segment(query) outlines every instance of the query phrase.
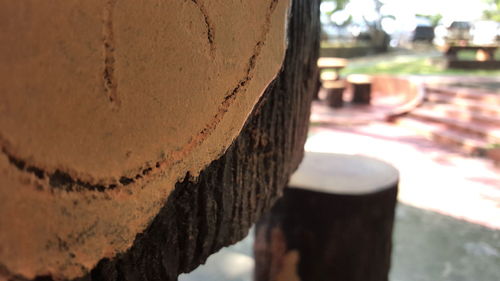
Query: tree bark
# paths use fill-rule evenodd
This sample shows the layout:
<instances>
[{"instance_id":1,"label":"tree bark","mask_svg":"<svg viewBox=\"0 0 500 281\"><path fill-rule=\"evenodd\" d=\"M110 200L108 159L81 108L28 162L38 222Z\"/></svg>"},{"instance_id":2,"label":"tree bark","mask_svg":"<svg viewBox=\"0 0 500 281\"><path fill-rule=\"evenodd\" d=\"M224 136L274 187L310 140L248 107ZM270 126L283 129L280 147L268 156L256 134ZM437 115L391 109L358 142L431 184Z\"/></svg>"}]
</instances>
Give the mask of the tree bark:
<instances>
[{"instance_id":1,"label":"tree bark","mask_svg":"<svg viewBox=\"0 0 500 281\"><path fill-rule=\"evenodd\" d=\"M330 188L323 187L320 192L316 187L313 179L319 176L309 169L319 169L315 165L327 165L327 162L319 163L307 163L308 154L306 159L291 180L293 187L285 189L284 195L276 204L269 213L260 220L256 227L255 254L256 264L255 281L277 281L291 279L290 276L295 276L297 280L308 281L336 280L349 281L377 281L388 280L391 253L393 221L397 194L397 171L390 169L382 173L378 171L378 176L394 179L386 186L377 186L377 180L373 181L372 185L361 193L345 191L341 186L350 176L361 185L365 183L363 179L372 175L356 176L354 170L365 166L362 158L354 155L354 162L344 157L333 161L338 161L340 166L335 167L335 176L324 175L330 182ZM297 174L311 179L310 184L293 182ZM374 165L386 165L381 162Z\"/></svg>"},{"instance_id":2,"label":"tree bark","mask_svg":"<svg viewBox=\"0 0 500 281\"><path fill-rule=\"evenodd\" d=\"M214 161L194 180L187 174L184 181L178 183L161 210L143 233L137 235L132 247L125 252L111 259L104 259L87 275L76 280L111 281L138 280L176 280L179 274L191 271L204 262L208 256L223 247L237 242L246 236L251 225L282 195L282 191L292 172L298 167L303 155L303 147L307 134L311 101L317 89L317 80L318 74L316 65L319 51L319 0L294 0L288 29L288 46L282 71L268 88L248 119L241 133L221 158ZM40 276L38 280L50 280L51 276Z\"/></svg>"}]
</instances>

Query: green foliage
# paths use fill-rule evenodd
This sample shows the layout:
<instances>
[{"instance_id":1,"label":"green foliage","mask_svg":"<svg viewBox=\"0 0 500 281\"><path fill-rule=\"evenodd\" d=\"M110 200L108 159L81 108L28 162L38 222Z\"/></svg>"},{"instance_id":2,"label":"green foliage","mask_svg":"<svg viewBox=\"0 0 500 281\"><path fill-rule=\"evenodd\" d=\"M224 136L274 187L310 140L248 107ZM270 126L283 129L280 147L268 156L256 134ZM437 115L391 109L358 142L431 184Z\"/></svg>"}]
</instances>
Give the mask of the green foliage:
<instances>
[{"instance_id":1,"label":"green foliage","mask_svg":"<svg viewBox=\"0 0 500 281\"><path fill-rule=\"evenodd\" d=\"M336 8L331 12L327 14L331 14L337 11L343 10L347 4L348 4L350 0L324 0L321 2L334 2L336 4Z\"/></svg>"},{"instance_id":2,"label":"green foliage","mask_svg":"<svg viewBox=\"0 0 500 281\"><path fill-rule=\"evenodd\" d=\"M368 28L371 41L371 45L378 47L387 48L389 43L389 38L387 34L383 31L381 23L384 18L395 18L391 15L384 15L380 12L383 5L383 1L379 0L372 0L375 5L375 10L378 15L378 19L370 21L363 17L365 23ZM331 2L335 3L335 9L332 11L325 13L330 16L336 12L340 11L345 9L346 5L351 1L349 0L323 0L323 2ZM340 26L345 27L352 23L352 16L348 16L350 17L342 23L335 24ZM334 24L331 21L330 24Z\"/></svg>"},{"instance_id":3,"label":"green foliage","mask_svg":"<svg viewBox=\"0 0 500 281\"><path fill-rule=\"evenodd\" d=\"M335 9L332 11L324 13L328 15L329 16L330 16L336 12L343 10L350 0L323 0L323 2L334 2L335 4ZM352 16L349 16L349 17L345 22L340 25L343 26L345 26L344 27L348 25L352 22Z\"/></svg>"},{"instance_id":4,"label":"green foliage","mask_svg":"<svg viewBox=\"0 0 500 281\"><path fill-rule=\"evenodd\" d=\"M446 60L441 56L422 54L402 54L390 56L385 55L378 58L371 58L351 60L346 68L341 73L342 75L355 74L383 74L406 75L439 75L443 74L458 75L496 76L500 76L500 71L496 70L470 70L448 69L446 67Z\"/></svg>"},{"instance_id":5,"label":"green foliage","mask_svg":"<svg viewBox=\"0 0 500 281\"><path fill-rule=\"evenodd\" d=\"M418 17L429 19L432 25L432 26L436 27L439 23L442 18L442 15L440 14L428 15L420 14L415 15Z\"/></svg>"},{"instance_id":6,"label":"green foliage","mask_svg":"<svg viewBox=\"0 0 500 281\"><path fill-rule=\"evenodd\" d=\"M495 21L500 22L500 0L482 0L485 2L490 5L489 6L490 8L489 9L484 11L483 17L487 20L491 20Z\"/></svg>"}]
</instances>

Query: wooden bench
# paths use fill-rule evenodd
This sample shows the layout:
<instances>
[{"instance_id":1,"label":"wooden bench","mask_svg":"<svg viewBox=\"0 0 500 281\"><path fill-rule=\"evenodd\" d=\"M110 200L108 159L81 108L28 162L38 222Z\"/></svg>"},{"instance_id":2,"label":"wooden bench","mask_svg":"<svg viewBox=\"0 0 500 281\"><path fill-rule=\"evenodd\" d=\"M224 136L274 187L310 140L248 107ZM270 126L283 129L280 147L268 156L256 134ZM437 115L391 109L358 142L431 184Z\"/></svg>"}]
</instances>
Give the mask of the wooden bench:
<instances>
[{"instance_id":1,"label":"wooden bench","mask_svg":"<svg viewBox=\"0 0 500 281\"><path fill-rule=\"evenodd\" d=\"M318 59L318 68L321 70L332 70L339 76L340 71L347 66L347 59L331 57L323 57Z\"/></svg>"},{"instance_id":2,"label":"wooden bench","mask_svg":"<svg viewBox=\"0 0 500 281\"><path fill-rule=\"evenodd\" d=\"M458 53L462 51L468 51L466 50L476 51L476 59L479 54L485 54L485 59L478 59L481 60L493 60L495 56L495 53L498 48L498 46L449 46L446 52L446 56L447 56L449 60L458 59Z\"/></svg>"},{"instance_id":3,"label":"wooden bench","mask_svg":"<svg viewBox=\"0 0 500 281\"><path fill-rule=\"evenodd\" d=\"M324 57L318 59L317 65L319 70L320 76L320 88L325 89L325 82L330 81L337 81L341 79L340 72L342 69L346 67L347 63L347 59L331 57ZM340 107L343 105L337 102L335 107ZM316 94L315 99L320 99ZM335 95L339 96L338 90ZM331 70L329 71L323 71L325 70ZM337 101L339 101L338 99L337 97Z\"/></svg>"},{"instance_id":4,"label":"wooden bench","mask_svg":"<svg viewBox=\"0 0 500 281\"><path fill-rule=\"evenodd\" d=\"M387 281L389 274L392 243L392 233L399 177L398 171L390 165L379 160L363 156L346 155L308 152L301 165L292 177L283 197L277 202L269 214L257 223L254 251L256 263L255 280L259 281L270 280L312 280Z\"/></svg>"},{"instance_id":5,"label":"wooden bench","mask_svg":"<svg viewBox=\"0 0 500 281\"><path fill-rule=\"evenodd\" d=\"M473 69L500 69L500 61L495 60L495 53L499 46L450 46L445 53L448 63L448 68ZM476 60L462 60L458 58L458 53L464 51L476 51Z\"/></svg>"}]
</instances>

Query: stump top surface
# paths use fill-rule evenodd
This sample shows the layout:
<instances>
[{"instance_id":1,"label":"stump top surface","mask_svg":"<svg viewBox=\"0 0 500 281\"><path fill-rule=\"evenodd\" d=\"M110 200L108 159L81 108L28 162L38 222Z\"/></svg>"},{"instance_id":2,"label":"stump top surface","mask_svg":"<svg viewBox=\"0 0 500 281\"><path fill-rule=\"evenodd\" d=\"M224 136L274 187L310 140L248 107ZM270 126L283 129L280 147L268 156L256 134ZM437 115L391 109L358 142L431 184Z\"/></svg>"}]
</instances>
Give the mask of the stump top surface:
<instances>
[{"instance_id":1,"label":"stump top surface","mask_svg":"<svg viewBox=\"0 0 500 281\"><path fill-rule=\"evenodd\" d=\"M347 77L347 81L352 84L370 84L372 81L372 76L363 74L352 74Z\"/></svg>"},{"instance_id":2,"label":"stump top surface","mask_svg":"<svg viewBox=\"0 0 500 281\"><path fill-rule=\"evenodd\" d=\"M336 80L334 81L324 81L323 83L323 87L326 89L341 88L345 88L346 85L344 80Z\"/></svg>"},{"instance_id":3,"label":"stump top surface","mask_svg":"<svg viewBox=\"0 0 500 281\"><path fill-rule=\"evenodd\" d=\"M291 178L288 187L309 190L327 193L350 194L354 195L374 193L388 188L396 184L399 179L399 173L397 169L390 165L380 160L364 156L356 155L348 155L325 153L306 152L303 161L298 169Z\"/></svg>"}]
</instances>

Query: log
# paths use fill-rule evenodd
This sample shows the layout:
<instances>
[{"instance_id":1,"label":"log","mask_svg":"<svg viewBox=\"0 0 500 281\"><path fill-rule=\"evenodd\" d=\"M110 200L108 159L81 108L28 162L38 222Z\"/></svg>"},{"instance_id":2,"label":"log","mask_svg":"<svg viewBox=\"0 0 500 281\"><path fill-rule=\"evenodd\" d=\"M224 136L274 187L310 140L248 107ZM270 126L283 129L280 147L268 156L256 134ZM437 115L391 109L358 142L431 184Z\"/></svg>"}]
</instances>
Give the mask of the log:
<instances>
[{"instance_id":1,"label":"log","mask_svg":"<svg viewBox=\"0 0 500 281\"><path fill-rule=\"evenodd\" d=\"M326 93L326 97L327 103L330 107L334 108L338 108L342 107L344 103L343 96L345 89L345 83L342 79L337 81L324 81L323 84L324 89L325 87Z\"/></svg>"},{"instance_id":2,"label":"log","mask_svg":"<svg viewBox=\"0 0 500 281\"><path fill-rule=\"evenodd\" d=\"M362 105L369 105L371 101L371 77L367 75L361 75L355 74L357 75L350 75L347 79L352 89L352 103Z\"/></svg>"},{"instance_id":3,"label":"log","mask_svg":"<svg viewBox=\"0 0 500 281\"><path fill-rule=\"evenodd\" d=\"M387 281L390 265L393 225L398 183L398 171L386 163L368 157L317 153L308 152L301 166L292 177L290 183L283 196L270 211L257 224L254 251L256 263L255 274L257 281L292 280L313 281L331 280L354 281Z\"/></svg>"},{"instance_id":4,"label":"log","mask_svg":"<svg viewBox=\"0 0 500 281\"><path fill-rule=\"evenodd\" d=\"M139 130L159 131L166 135L171 134L169 140L177 141L185 126L192 135L187 149L195 148L209 155L201 158L205 161L214 155L214 159L199 171L192 167L201 165L189 150L174 151L160 155L168 161L154 160L134 177L122 177L115 181L113 175L94 182L77 177L73 171L43 170L27 160L8 153L10 146L3 149L8 168L15 171L15 180L29 176L30 180L21 181L25 186L12 186L4 179L0 188L2 195L28 191L35 193L24 199L36 202L37 195L71 201L71 207L57 208L57 216L39 220L40 230L37 235L53 230L55 243L38 245L33 239L26 244L10 242L6 239L19 220L10 222L3 211L0 221L0 273L0 279L13 280L82 280L105 281L176 280L179 274L191 271L204 262L209 255L244 238L252 224L280 197L289 177L301 161L308 128L311 99L317 90L319 39L319 0L294 0L288 24L288 44L283 65L276 78L259 97L257 84L264 85L265 77L273 71L274 66L266 70L266 60L275 61L279 56L279 47L284 37L273 24L284 24L279 14L272 15L271 10L277 10L284 14L288 0L252 1L210 5L230 15L239 13L227 5L231 4L245 11L245 15L255 17L255 22L245 22L244 28L263 25L262 34L256 30L256 40L269 33L268 41L260 41L240 49L230 45L225 50L234 56L221 58L234 59L222 68L237 66L247 74L231 92L221 92L222 103L213 119L221 124L211 123L199 131L193 126L181 123L177 133L160 126L154 118ZM209 77L206 81L186 80L190 84L181 90L187 94L190 90L194 97L183 96L180 102L168 101L168 93L147 92L158 100L146 106L139 116L149 114L149 106L163 104L179 106L160 112L152 112L152 116L168 116L169 110L173 110L173 120L193 121L191 117L207 112L219 97L207 98L204 91L196 92L194 85L204 87L207 80L215 88L232 79L231 72L220 78ZM211 10L203 5L204 1L175 2L194 15L197 21L185 27L192 28L197 35L201 34L208 47L202 51L192 50L194 55L201 55L202 61L219 59L217 45L224 37L224 28L231 28L232 24L225 24L212 29L214 22L230 20L223 17L212 17ZM123 94L132 83L115 77L124 74L125 69L106 66L103 72L111 112L122 113L127 102ZM110 19L118 17L109 6L104 15L107 20L104 29L106 63L117 62L113 55L115 38L111 31L117 27ZM138 224L136 228L118 228L120 220L112 221L112 214L99 207L103 204L118 206L129 199L134 208L117 209L116 216L127 216L128 222ZM5 252L4 244L14 247L33 246L41 251L23 251L24 257L43 257L26 266L17 253ZM184 173L182 179L174 184L175 188L169 189L169 183L162 180L172 169ZM189 69L175 69L180 72L187 71L199 78L205 75L218 75L200 67L198 62ZM159 78L163 86L172 87L185 77L181 75L175 79L153 76L154 83ZM156 195L159 199L152 202L129 198L139 192ZM110 171L98 162L88 166L94 172L106 175ZM149 10L158 21L169 20L164 14L156 18L159 9L171 8L168 4ZM155 71L166 64L143 54L132 59L152 59ZM88 217L96 218L95 222L81 231L73 231ZM164 28L147 34L159 40L139 42L152 45L164 39L157 36ZM99 216L94 217L73 211L80 207L90 211L98 210ZM207 146L215 139L231 140L227 148L220 144L214 147ZM243 8L253 5L265 15L252 15ZM166 50L148 47L135 49L146 52L162 50L154 55L163 56ZM148 217L144 213L153 214L144 229L138 221ZM106 144L111 153L122 148L119 141L116 147ZM241 130L234 119L245 116ZM61 224L53 223L61 217L73 223ZM141 36L133 27L122 31ZM191 103L201 103L201 109L189 108ZM0 208L16 208L15 204L1 204ZM248 52L250 58L238 58L243 51ZM32 223L25 222L21 229L30 229ZM136 67L138 74L151 69ZM118 12L122 13L130 7L119 6ZM241 40L253 40L252 36L242 35ZM140 135L127 130L126 137ZM112 160L108 165L128 164ZM140 86L150 86L143 81L135 82ZM140 157L133 153L126 156L132 159ZM34 208L27 202L18 206ZM63 228L69 231L68 235L58 232ZM178 42L166 36L166 42ZM99 243L87 243L96 237ZM221 127L229 129L225 132L217 130ZM173 15L185 16L176 10ZM191 114L186 114L182 108L187 108ZM137 19L130 17L124 23ZM126 2L116 1L118 6ZM237 131L235 139L230 138ZM71 144L77 147L81 142Z\"/></svg>"}]
</instances>

